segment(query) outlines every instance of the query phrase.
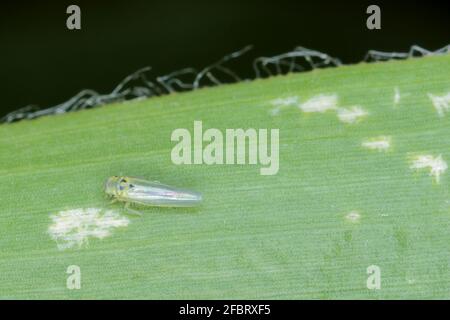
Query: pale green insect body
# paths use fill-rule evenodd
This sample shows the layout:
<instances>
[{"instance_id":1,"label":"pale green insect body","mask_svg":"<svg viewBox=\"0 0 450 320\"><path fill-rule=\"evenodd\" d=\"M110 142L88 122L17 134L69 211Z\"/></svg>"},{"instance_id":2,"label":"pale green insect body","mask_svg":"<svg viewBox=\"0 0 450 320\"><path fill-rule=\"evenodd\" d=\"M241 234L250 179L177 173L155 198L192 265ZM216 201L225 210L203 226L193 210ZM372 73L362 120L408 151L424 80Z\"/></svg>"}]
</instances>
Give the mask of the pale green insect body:
<instances>
[{"instance_id":1,"label":"pale green insect body","mask_svg":"<svg viewBox=\"0 0 450 320\"><path fill-rule=\"evenodd\" d=\"M172 207L191 207L199 205L202 201L202 197L199 193L165 185L158 182L146 180L141 178L122 176L112 176L106 181L105 188L106 194L117 201L125 202L127 207L130 204L135 204L147 206Z\"/></svg>"}]
</instances>

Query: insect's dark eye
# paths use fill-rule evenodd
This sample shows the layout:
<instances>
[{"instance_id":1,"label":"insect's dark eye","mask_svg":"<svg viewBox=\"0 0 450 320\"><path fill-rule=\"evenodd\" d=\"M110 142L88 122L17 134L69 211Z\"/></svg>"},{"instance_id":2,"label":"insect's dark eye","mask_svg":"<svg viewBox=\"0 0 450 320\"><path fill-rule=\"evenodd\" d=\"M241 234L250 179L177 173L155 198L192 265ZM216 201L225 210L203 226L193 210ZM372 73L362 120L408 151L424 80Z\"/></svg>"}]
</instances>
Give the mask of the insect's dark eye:
<instances>
[{"instance_id":1,"label":"insect's dark eye","mask_svg":"<svg viewBox=\"0 0 450 320\"><path fill-rule=\"evenodd\" d=\"M119 191L120 189L121 191L125 189L126 188L122 185L120 185L119 187Z\"/></svg>"}]
</instances>

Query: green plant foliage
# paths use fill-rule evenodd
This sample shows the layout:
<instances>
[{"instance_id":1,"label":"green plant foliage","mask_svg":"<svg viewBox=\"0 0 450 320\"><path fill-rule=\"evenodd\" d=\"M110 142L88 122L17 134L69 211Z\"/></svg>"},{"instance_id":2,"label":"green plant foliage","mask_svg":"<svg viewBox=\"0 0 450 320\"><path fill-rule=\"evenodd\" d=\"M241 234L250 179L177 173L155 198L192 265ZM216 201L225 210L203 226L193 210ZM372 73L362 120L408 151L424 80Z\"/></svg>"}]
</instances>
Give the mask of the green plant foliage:
<instances>
[{"instance_id":1,"label":"green plant foliage","mask_svg":"<svg viewBox=\"0 0 450 320\"><path fill-rule=\"evenodd\" d=\"M449 172L442 173L438 183L428 170L411 170L411 158L417 155L434 155L450 162L450 112L438 115L428 94L445 95L450 91L450 55L380 63L354 65L258 80L106 106L100 108L0 126L0 298L77 299L220 299L374 298L450 298L450 213ZM260 128L280 130L280 167L277 175L261 176L256 165L173 165L170 155L175 143L171 141L171 133L178 128L193 130L194 120L202 120L204 128ZM204 201L198 209L142 208L143 217L127 215L120 204L110 204L104 195L103 184L107 177L120 174L143 177L202 192ZM78 208L114 209L129 219L129 225L117 229L103 239L93 238L79 248L60 249L48 233L52 214ZM340 122L334 111L306 113L294 105L283 108L275 115L271 114L274 99L296 96L301 103L321 94L337 94L340 106L360 106L369 114L354 124ZM362 147L362 142L379 136L390 136L392 146L385 152ZM67 269L72 264L81 268L81 290L66 289ZM381 290L369 290L366 285L369 265L379 266L381 273ZM394 102L395 87L400 94L400 101Z\"/></svg>"}]
</instances>

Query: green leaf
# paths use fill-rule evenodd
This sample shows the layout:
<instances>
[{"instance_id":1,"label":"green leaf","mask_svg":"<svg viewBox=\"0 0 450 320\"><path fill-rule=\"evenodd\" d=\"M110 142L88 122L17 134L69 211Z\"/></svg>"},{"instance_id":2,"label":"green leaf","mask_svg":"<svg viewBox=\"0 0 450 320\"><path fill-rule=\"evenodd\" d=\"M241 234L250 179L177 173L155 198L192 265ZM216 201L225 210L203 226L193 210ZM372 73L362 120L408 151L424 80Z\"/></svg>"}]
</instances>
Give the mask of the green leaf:
<instances>
[{"instance_id":1,"label":"green leaf","mask_svg":"<svg viewBox=\"0 0 450 320\"><path fill-rule=\"evenodd\" d=\"M0 249L0 298L63 298L86 299L131 298L135 299L300 298L376 298L450 298L450 201L448 172L441 172L439 184L428 168L410 169L412 159L419 155L432 155L450 161L450 111L439 116L428 95L445 96L450 90L450 55L400 61L346 66L204 89L192 92L106 106L100 108L0 126ZM202 120L203 128L232 129L238 128L280 129L279 172L275 175L260 176L261 165L174 165L171 159L171 133L178 128L186 128L193 134L194 120ZM103 192L104 181L111 175L141 176L167 184L203 192L203 205L196 209L144 208L142 217L128 215L120 204L110 205ZM103 240L92 237L79 247L62 250L50 236L51 217L62 211L88 208L112 209L129 220L129 224L113 230ZM342 107L359 106L369 113L355 124L343 123L333 110L322 113L306 113L295 106L287 106L274 116L271 100L296 96L301 103L322 94L336 94ZM81 271L81 289L68 290L66 269L71 265L79 266ZM365 148L360 144L380 136L391 137L391 147L385 152ZM381 289L367 289L367 267L377 265L381 273ZM400 94L400 102L393 102L396 88Z\"/></svg>"}]
</instances>

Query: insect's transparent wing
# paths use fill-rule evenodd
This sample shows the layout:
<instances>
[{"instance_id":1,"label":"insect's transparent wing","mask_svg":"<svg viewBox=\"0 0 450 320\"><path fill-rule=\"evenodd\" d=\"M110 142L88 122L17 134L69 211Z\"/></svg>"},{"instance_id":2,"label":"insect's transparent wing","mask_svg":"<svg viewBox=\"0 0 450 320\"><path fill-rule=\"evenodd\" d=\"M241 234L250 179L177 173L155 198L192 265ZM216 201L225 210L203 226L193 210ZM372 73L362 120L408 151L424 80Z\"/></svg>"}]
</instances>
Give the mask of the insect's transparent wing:
<instances>
[{"instance_id":1,"label":"insect's transparent wing","mask_svg":"<svg viewBox=\"0 0 450 320\"><path fill-rule=\"evenodd\" d=\"M202 197L199 193L165 185L160 183L146 180L139 178L128 178L128 180L130 187L128 191L128 201L141 204L155 206L180 207L188 207L197 206L202 201Z\"/></svg>"}]
</instances>

